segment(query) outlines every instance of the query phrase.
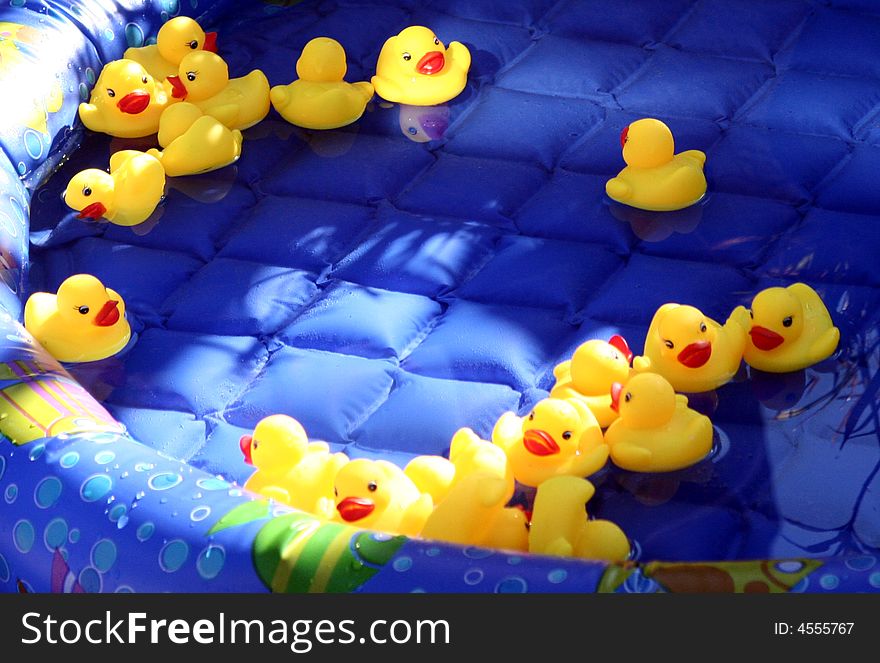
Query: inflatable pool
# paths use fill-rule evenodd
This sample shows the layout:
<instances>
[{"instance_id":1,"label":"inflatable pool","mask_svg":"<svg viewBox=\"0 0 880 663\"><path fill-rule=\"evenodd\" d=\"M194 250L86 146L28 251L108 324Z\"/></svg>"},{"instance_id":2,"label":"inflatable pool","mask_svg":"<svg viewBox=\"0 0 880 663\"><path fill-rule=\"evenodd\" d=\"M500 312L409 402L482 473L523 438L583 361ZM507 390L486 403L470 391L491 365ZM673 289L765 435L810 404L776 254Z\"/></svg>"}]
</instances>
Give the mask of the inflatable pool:
<instances>
[{"instance_id":1,"label":"inflatable pool","mask_svg":"<svg viewBox=\"0 0 880 663\"><path fill-rule=\"evenodd\" d=\"M11 592L475 592L876 591L880 586L880 336L880 196L874 180L880 157L880 9L871 0L654 0L362 1L114 0L100 3L12 0L0 8L0 182L0 250L4 288L0 286L0 590ZM238 442L266 414L288 413L337 451L404 464L416 454L444 454L454 431L467 425L486 438L504 410L525 411L549 392L553 367L585 340L622 334L639 354L653 312L666 301L693 304L720 321L764 287L804 281L821 293L842 336L834 356L799 373L765 374L743 368L734 381L694 401L714 423L715 447L709 459L679 473L639 474L608 466L596 476L590 514L619 523L633 543L634 557L623 565L523 554L369 532L292 511L240 488L249 475ZM446 105L425 108L372 100L356 124L326 132L297 129L275 113L245 132L241 159L235 165L200 177L174 178L154 220L132 228L78 220L60 199L69 178L84 167L105 168L110 152L150 144L86 132L76 116L103 64L154 38L161 23L182 13L219 32L219 50L236 76L259 66L274 85L293 81L296 58L310 38L332 36L347 49L349 81L370 80L382 42L408 25L428 25L445 41L462 41L474 56L466 89ZM24 299L81 272L93 274L124 296L135 339L123 353L100 362L59 366L20 325ZM604 184L621 168L619 133L629 122L648 115L670 125L679 147L705 150L709 196L682 213L650 214L610 202Z\"/></svg>"}]
</instances>

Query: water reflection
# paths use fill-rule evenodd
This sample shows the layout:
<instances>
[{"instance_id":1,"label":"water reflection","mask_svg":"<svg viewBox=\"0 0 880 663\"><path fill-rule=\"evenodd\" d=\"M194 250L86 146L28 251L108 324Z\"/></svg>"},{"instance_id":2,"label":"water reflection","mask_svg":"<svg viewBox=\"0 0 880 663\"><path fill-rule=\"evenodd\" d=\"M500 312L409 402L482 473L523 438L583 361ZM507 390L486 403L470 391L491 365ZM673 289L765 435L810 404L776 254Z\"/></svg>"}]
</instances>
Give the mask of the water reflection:
<instances>
[{"instance_id":1,"label":"water reflection","mask_svg":"<svg viewBox=\"0 0 880 663\"><path fill-rule=\"evenodd\" d=\"M688 406L699 413L711 418L718 408L719 402L719 397L716 389L711 391L696 393L686 393L688 400Z\"/></svg>"},{"instance_id":2,"label":"water reflection","mask_svg":"<svg viewBox=\"0 0 880 663\"><path fill-rule=\"evenodd\" d=\"M131 350L137 343L139 335L135 329L143 325L127 310L126 315L132 328L130 339L124 348L114 355L97 361L63 364L64 368L76 379L79 384L99 402L103 403L108 399L115 389L124 384L126 376L125 363Z\"/></svg>"},{"instance_id":3,"label":"water reflection","mask_svg":"<svg viewBox=\"0 0 880 663\"><path fill-rule=\"evenodd\" d=\"M403 135L414 142L423 143L443 138L450 122L450 110L447 104L435 106L416 106L401 104L399 108L399 125Z\"/></svg>"},{"instance_id":4,"label":"water reflection","mask_svg":"<svg viewBox=\"0 0 880 663\"><path fill-rule=\"evenodd\" d=\"M159 204L154 211L144 222L130 227L132 232L136 235L140 236L144 236L151 232L158 224L165 211L164 203L168 195L164 195Z\"/></svg>"},{"instance_id":5,"label":"water reflection","mask_svg":"<svg viewBox=\"0 0 880 663\"><path fill-rule=\"evenodd\" d=\"M712 460L714 454L710 453L707 458L692 466L675 472L663 473L639 473L626 471L615 468L614 479L616 483L633 496L639 504L652 507L667 503L674 498L683 483L690 483L704 485L708 484L714 475L714 466Z\"/></svg>"},{"instance_id":6,"label":"water reflection","mask_svg":"<svg viewBox=\"0 0 880 663\"><path fill-rule=\"evenodd\" d=\"M124 359L116 355L99 361L65 365L68 371L98 402L104 403L115 389L124 383L125 379Z\"/></svg>"},{"instance_id":7,"label":"water reflection","mask_svg":"<svg viewBox=\"0 0 880 663\"><path fill-rule=\"evenodd\" d=\"M271 119L266 119L261 122L243 131L243 136L246 141L263 140L261 139L269 138L287 141L297 128L289 123Z\"/></svg>"},{"instance_id":8,"label":"water reflection","mask_svg":"<svg viewBox=\"0 0 880 663\"><path fill-rule=\"evenodd\" d=\"M235 164L221 169L204 174L173 178L167 179L168 189L177 191L198 202L205 203L215 203L220 201L228 195L236 180L239 171Z\"/></svg>"},{"instance_id":9,"label":"water reflection","mask_svg":"<svg viewBox=\"0 0 880 663\"><path fill-rule=\"evenodd\" d=\"M144 152L153 148L162 149L158 142L158 138L157 134L153 134L145 137L129 138L112 137L109 143L109 147L107 151L108 156L120 151L127 150L134 150Z\"/></svg>"},{"instance_id":10,"label":"water reflection","mask_svg":"<svg viewBox=\"0 0 880 663\"><path fill-rule=\"evenodd\" d=\"M318 156L329 158L334 158L342 156L349 152L356 140L358 135L357 127L353 126L344 131L340 130L310 130L298 128L294 128L294 133L301 140Z\"/></svg>"},{"instance_id":11,"label":"water reflection","mask_svg":"<svg viewBox=\"0 0 880 663\"><path fill-rule=\"evenodd\" d=\"M697 204L681 210L666 212L657 212L638 209L607 199L606 202L612 215L619 220L630 224L635 235L645 242L659 242L665 240L675 233L686 234L693 232L701 222L704 208L709 198L708 194Z\"/></svg>"},{"instance_id":12,"label":"water reflection","mask_svg":"<svg viewBox=\"0 0 880 663\"><path fill-rule=\"evenodd\" d=\"M750 374L752 390L755 396L765 408L781 412L792 408L800 402L807 385L807 374L805 370L788 373L768 373L752 368Z\"/></svg>"}]
</instances>

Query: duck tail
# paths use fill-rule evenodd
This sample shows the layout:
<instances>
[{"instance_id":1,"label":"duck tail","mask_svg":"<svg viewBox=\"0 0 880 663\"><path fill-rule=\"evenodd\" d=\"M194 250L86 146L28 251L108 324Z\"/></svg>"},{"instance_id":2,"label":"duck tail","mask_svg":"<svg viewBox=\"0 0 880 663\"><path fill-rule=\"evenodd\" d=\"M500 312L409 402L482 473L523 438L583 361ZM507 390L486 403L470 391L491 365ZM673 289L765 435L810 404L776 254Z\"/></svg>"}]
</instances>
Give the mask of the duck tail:
<instances>
[{"instance_id":1,"label":"duck tail","mask_svg":"<svg viewBox=\"0 0 880 663\"><path fill-rule=\"evenodd\" d=\"M687 150L689 151L682 152L679 156L687 158L692 160L698 163L701 168L704 166L706 159L706 154L699 150Z\"/></svg>"}]
</instances>

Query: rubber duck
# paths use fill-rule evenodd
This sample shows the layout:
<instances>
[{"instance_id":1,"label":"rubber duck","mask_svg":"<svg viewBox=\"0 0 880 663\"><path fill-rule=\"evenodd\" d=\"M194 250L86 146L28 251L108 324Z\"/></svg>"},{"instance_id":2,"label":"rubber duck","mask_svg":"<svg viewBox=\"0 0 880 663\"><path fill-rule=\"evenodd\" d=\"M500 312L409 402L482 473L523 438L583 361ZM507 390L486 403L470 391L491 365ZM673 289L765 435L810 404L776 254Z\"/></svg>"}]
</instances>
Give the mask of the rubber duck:
<instances>
[{"instance_id":1,"label":"rubber duck","mask_svg":"<svg viewBox=\"0 0 880 663\"><path fill-rule=\"evenodd\" d=\"M528 550L532 553L580 558L611 562L623 562L630 556L630 544L628 538L616 524L607 520L588 520L584 507L596 492L594 486L586 479L570 476L559 476L548 479L538 486L535 497L528 539Z\"/></svg>"},{"instance_id":2,"label":"rubber duck","mask_svg":"<svg viewBox=\"0 0 880 663\"><path fill-rule=\"evenodd\" d=\"M421 531L422 538L444 541L461 545L480 546L524 552L528 549L528 525L525 513L519 508L505 507L511 495L510 484L504 479L492 474L475 473L464 477L451 488L446 498L433 509Z\"/></svg>"},{"instance_id":3,"label":"rubber duck","mask_svg":"<svg viewBox=\"0 0 880 663\"><path fill-rule=\"evenodd\" d=\"M195 104L205 113L213 116L230 129L243 130L260 122L270 110L269 83L263 72L257 69L243 77L230 79L227 64L219 55L203 50L197 50L186 55L181 61L176 76L169 76L166 80L170 87L172 97Z\"/></svg>"},{"instance_id":4,"label":"rubber duck","mask_svg":"<svg viewBox=\"0 0 880 663\"><path fill-rule=\"evenodd\" d=\"M516 481L527 486L536 486L551 477L560 475L587 476L594 473L603 467L608 457L608 448L603 439L601 429L594 415L582 401L574 399L547 398L538 402L528 415L521 418L511 412L504 413L496 423L492 435L492 441L504 450Z\"/></svg>"},{"instance_id":5,"label":"rubber duck","mask_svg":"<svg viewBox=\"0 0 880 663\"><path fill-rule=\"evenodd\" d=\"M118 292L104 286L96 277L86 274L76 274L61 282L56 294L38 292L31 295L26 302L24 314L25 327L44 348L59 361L72 363L96 361L114 355L126 346L131 336L131 329L125 317L125 304Z\"/></svg>"},{"instance_id":6,"label":"rubber duck","mask_svg":"<svg viewBox=\"0 0 880 663\"><path fill-rule=\"evenodd\" d=\"M612 461L621 468L639 472L667 472L689 467L705 457L712 448L713 428L709 418L688 407L688 397L676 393L670 383L660 375L652 373L641 373L632 377L624 386L617 382L612 388L614 406L619 409L620 417L605 431L605 441L609 446Z\"/></svg>"},{"instance_id":7,"label":"rubber duck","mask_svg":"<svg viewBox=\"0 0 880 663\"><path fill-rule=\"evenodd\" d=\"M373 85L368 82L347 83L343 80L347 70L345 51L338 41L325 37L319 37L307 42L296 64L298 79L287 85L279 85L271 88L270 99L273 106L284 119L297 126L319 130L332 129L348 125L360 118L373 95Z\"/></svg>"},{"instance_id":8,"label":"rubber duck","mask_svg":"<svg viewBox=\"0 0 880 663\"><path fill-rule=\"evenodd\" d=\"M152 155L132 150L123 150L110 155L110 173L99 169L88 169L78 172L69 182L63 195L66 205L79 212L76 218L96 220L102 218L121 226L132 226L142 223L150 217L164 196L165 172L161 163Z\"/></svg>"},{"instance_id":9,"label":"rubber duck","mask_svg":"<svg viewBox=\"0 0 880 663\"><path fill-rule=\"evenodd\" d=\"M527 550L527 517L521 509L505 507L514 494L515 485L513 473L504 450L491 442L481 439L471 428L461 428L453 435L448 460L435 456L418 456L404 470L420 489L433 495L435 506L421 533L422 537L466 545L474 545L521 551Z\"/></svg>"},{"instance_id":10,"label":"rubber duck","mask_svg":"<svg viewBox=\"0 0 880 663\"><path fill-rule=\"evenodd\" d=\"M361 458L350 462L340 469L335 479L336 504L336 520L368 529L410 536L415 536L419 534L433 508L433 501L429 494L421 492L399 467L385 460L370 460Z\"/></svg>"},{"instance_id":11,"label":"rubber duck","mask_svg":"<svg viewBox=\"0 0 880 663\"><path fill-rule=\"evenodd\" d=\"M129 47L123 54L123 58L135 61L142 65L153 78L160 81L177 74L180 62L185 55L192 51L202 49L212 52L217 50L217 33L204 31L194 19L184 16L178 16L165 22L157 33L156 44L140 47Z\"/></svg>"},{"instance_id":12,"label":"rubber duck","mask_svg":"<svg viewBox=\"0 0 880 663\"><path fill-rule=\"evenodd\" d=\"M658 119L646 118L635 121L622 130L620 140L626 167L606 183L606 191L609 197L619 202L636 208L653 211L673 211L688 207L699 201L705 194L707 186L703 171L706 155L700 150L690 150L674 155L674 139L669 127Z\"/></svg>"},{"instance_id":13,"label":"rubber duck","mask_svg":"<svg viewBox=\"0 0 880 663\"><path fill-rule=\"evenodd\" d=\"M645 343L645 355L634 359L633 366L636 372L657 372L671 383L675 390L694 393L710 391L730 381L739 369L746 341L749 317L745 310L735 310L723 326L706 316L698 309L692 306L667 303L660 307L655 314L649 327Z\"/></svg>"},{"instance_id":14,"label":"rubber duck","mask_svg":"<svg viewBox=\"0 0 880 663\"><path fill-rule=\"evenodd\" d=\"M453 41L446 47L430 29L422 26L411 26L386 41L381 50L376 67L376 74L371 80L377 94L388 101L418 106L431 106L441 104L452 99L462 92L467 82L467 75L471 62L470 52L462 43Z\"/></svg>"},{"instance_id":15,"label":"rubber duck","mask_svg":"<svg viewBox=\"0 0 880 663\"><path fill-rule=\"evenodd\" d=\"M79 104L79 115L86 128L118 137L131 138L148 136L158 131L160 117L167 106L177 101L166 90L164 86L156 84L154 80L139 63L123 59L110 62L104 66L91 93L89 102Z\"/></svg>"},{"instance_id":16,"label":"rubber duck","mask_svg":"<svg viewBox=\"0 0 880 663\"><path fill-rule=\"evenodd\" d=\"M239 443L246 463L255 467L257 471L244 482L244 488L293 507L328 519L332 517L335 505L334 499L334 483L337 473L349 460L344 453L331 453L326 442L309 442L306 432L297 420L287 415L275 414L264 418L258 422L252 434L242 436Z\"/></svg>"},{"instance_id":17,"label":"rubber duck","mask_svg":"<svg viewBox=\"0 0 880 663\"><path fill-rule=\"evenodd\" d=\"M551 398L576 398L582 400L589 408L602 428L606 428L617 417L617 413L612 407L610 392L610 386L615 382L625 382L629 375L633 354L624 338L615 334L609 341L590 340L580 345L575 351L571 360L560 363L554 370L555 384L550 393Z\"/></svg>"},{"instance_id":18,"label":"rubber duck","mask_svg":"<svg viewBox=\"0 0 880 663\"><path fill-rule=\"evenodd\" d=\"M749 366L766 372L779 373L798 371L829 357L837 348L840 336L825 305L816 291L805 283L796 283L786 287L772 287L759 292L752 301L750 312L751 322L748 341L744 351L744 359Z\"/></svg>"},{"instance_id":19,"label":"rubber duck","mask_svg":"<svg viewBox=\"0 0 880 663\"><path fill-rule=\"evenodd\" d=\"M435 504L439 503L448 493L455 479L455 466L445 457L434 455L419 455L414 458L403 468L405 474L421 492L429 494Z\"/></svg>"},{"instance_id":20,"label":"rubber duck","mask_svg":"<svg viewBox=\"0 0 880 663\"><path fill-rule=\"evenodd\" d=\"M199 107L187 102L181 102L168 108L160 119L158 139L164 150L150 149L146 152L160 161L167 175L173 177L206 173L226 166L237 161L241 154L242 134L238 129L230 130L217 119L209 115L205 115Z\"/></svg>"},{"instance_id":21,"label":"rubber duck","mask_svg":"<svg viewBox=\"0 0 880 663\"><path fill-rule=\"evenodd\" d=\"M404 469L405 474L413 481L420 490L431 495L436 505L443 501L453 487L467 477L474 474L487 475L502 479L506 482L509 492L505 503L513 496L514 482L513 474L504 451L492 442L481 439L471 428L460 428L452 437L448 459L438 456L421 455L411 460Z\"/></svg>"}]
</instances>

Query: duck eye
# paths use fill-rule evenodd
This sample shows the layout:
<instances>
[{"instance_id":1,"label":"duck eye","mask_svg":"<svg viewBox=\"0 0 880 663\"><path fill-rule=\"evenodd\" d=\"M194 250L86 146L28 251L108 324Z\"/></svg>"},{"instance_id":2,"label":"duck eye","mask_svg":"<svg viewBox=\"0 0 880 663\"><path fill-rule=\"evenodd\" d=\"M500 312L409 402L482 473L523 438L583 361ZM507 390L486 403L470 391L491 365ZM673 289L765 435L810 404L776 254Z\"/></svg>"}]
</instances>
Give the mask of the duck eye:
<instances>
[{"instance_id":1,"label":"duck eye","mask_svg":"<svg viewBox=\"0 0 880 663\"><path fill-rule=\"evenodd\" d=\"M91 195L92 193L92 189L87 186L82 189L82 191L83 195L87 197Z\"/></svg>"},{"instance_id":2,"label":"duck eye","mask_svg":"<svg viewBox=\"0 0 880 663\"><path fill-rule=\"evenodd\" d=\"M335 486L334 488L334 496L337 497L338 497L338 490Z\"/></svg>"},{"instance_id":3,"label":"duck eye","mask_svg":"<svg viewBox=\"0 0 880 663\"><path fill-rule=\"evenodd\" d=\"M529 422L530 421L534 420L534 412L531 412L528 417Z\"/></svg>"},{"instance_id":4,"label":"duck eye","mask_svg":"<svg viewBox=\"0 0 880 663\"><path fill-rule=\"evenodd\" d=\"M84 305L77 307L78 312L83 315L84 315L88 314L90 309L87 305Z\"/></svg>"},{"instance_id":5,"label":"duck eye","mask_svg":"<svg viewBox=\"0 0 880 663\"><path fill-rule=\"evenodd\" d=\"M705 323L704 322L700 324L700 332L706 333L707 327Z\"/></svg>"},{"instance_id":6,"label":"duck eye","mask_svg":"<svg viewBox=\"0 0 880 663\"><path fill-rule=\"evenodd\" d=\"M148 81L148 80L147 76L143 76L142 79L142 83L146 84Z\"/></svg>"},{"instance_id":7,"label":"duck eye","mask_svg":"<svg viewBox=\"0 0 880 663\"><path fill-rule=\"evenodd\" d=\"M375 492L377 489L377 483L374 481L370 481L367 485L368 490L371 492Z\"/></svg>"},{"instance_id":8,"label":"duck eye","mask_svg":"<svg viewBox=\"0 0 880 663\"><path fill-rule=\"evenodd\" d=\"M787 328L792 326L793 322L793 320L792 316L787 316L789 317L784 318L782 322L783 326Z\"/></svg>"},{"instance_id":9,"label":"duck eye","mask_svg":"<svg viewBox=\"0 0 880 663\"><path fill-rule=\"evenodd\" d=\"M198 48L198 44L197 40L193 40L188 43L188 45L189 47L194 50Z\"/></svg>"},{"instance_id":10,"label":"duck eye","mask_svg":"<svg viewBox=\"0 0 880 663\"><path fill-rule=\"evenodd\" d=\"M405 51L402 55L402 57L404 61L408 61L411 60L412 57L410 53L406 52Z\"/></svg>"},{"instance_id":11,"label":"duck eye","mask_svg":"<svg viewBox=\"0 0 880 663\"><path fill-rule=\"evenodd\" d=\"M107 88L106 92L109 97L115 97L115 91L111 88Z\"/></svg>"},{"instance_id":12,"label":"duck eye","mask_svg":"<svg viewBox=\"0 0 880 663\"><path fill-rule=\"evenodd\" d=\"M440 43L440 39L435 36L434 40L434 44L437 45L441 44Z\"/></svg>"},{"instance_id":13,"label":"duck eye","mask_svg":"<svg viewBox=\"0 0 880 663\"><path fill-rule=\"evenodd\" d=\"M674 343L670 340L664 340L664 343L668 349L674 349Z\"/></svg>"},{"instance_id":14,"label":"duck eye","mask_svg":"<svg viewBox=\"0 0 880 663\"><path fill-rule=\"evenodd\" d=\"M570 431L566 431L562 433L562 438L566 440L570 439L572 436L572 432Z\"/></svg>"},{"instance_id":15,"label":"duck eye","mask_svg":"<svg viewBox=\"0 0 880 663\"><path fill-rule=\"evenodd\" d=\"M625 402L630 402L632 398L632 396L631 392L627 392L624 397Z\"/></svg>"},{"instance_id":16,"label":"duck eye","mask_svg":"<svg viewBox=\"0 0 880 663\"><path fill-rule=\"evenodd\" d=\"M196 78L196 72L190 71L191 72L187 72L186 77L190 82L194 81Z\"/></svg>"},{"instance_id":17,"label":"duck eye","mask_svg":"<svg viewBox=\"0 0 880 663\"><path fill-rule=\"evenodd\" d=\"M257 441L253 441L252 444L252 449L255 450L258 448L259 444Z\"/></svg>"}]
</instances>

